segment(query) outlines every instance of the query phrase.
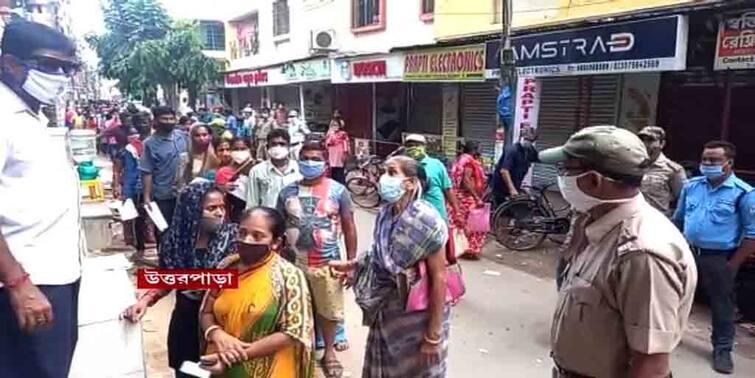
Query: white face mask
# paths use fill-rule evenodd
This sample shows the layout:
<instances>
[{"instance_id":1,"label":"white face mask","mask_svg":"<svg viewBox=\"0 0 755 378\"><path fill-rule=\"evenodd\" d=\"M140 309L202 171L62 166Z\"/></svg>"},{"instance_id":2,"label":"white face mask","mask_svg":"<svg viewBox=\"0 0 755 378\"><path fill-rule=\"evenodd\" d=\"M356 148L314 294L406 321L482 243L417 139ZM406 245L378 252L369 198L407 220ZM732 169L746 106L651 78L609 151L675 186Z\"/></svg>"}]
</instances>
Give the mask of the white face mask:
<instances>
[{"instance_id":1,"label":"white face mask","mask_svg":"<svg viewBox=\"0 0 755 378\"><path fill-rule=\"evenodd\" d=\"M238 151L232 151L231 153L231 157L233 161L237 164L241 164L245 162L251 158L251 154L249 150L240 150Z\"/></svg>"},{"instance_id":2,"label":"white face mask","mask_svg":"<svg viewBox=\"0 0 755 378\"><path fill-rule=\"evenodd\" d=\"M581 177L594 172L586 172L582 174L574 176L558 176L557 179L559 188L563 197L576 211L584 213L600 205L610 203L623 203L631 201L633 198L627 198L610 200L600 199L589 195L585 193L578 187L577 180Z\"/></svg>"},{"instance_id":3,"label":"white face mask","mask_svg":"<svg viewBox=\"0 0 755 378\"><path fill-rule=\"evenodd\" d=\"M279 160L281 160L287 157L289 153L289 149L287 147L281 146L276 146L268 149L268 153L272 159Z\"/></svg>"},{"instance_id":4,"label":"white face mask","mask_svg":"<svg viewBox=\"0 0 755 378\"><path fill-rule=\"evenodd\" d=\"M22 86L23 90L43 104L54 104L64 91L66 86L69 82L70 78L63 74L50 74L32 69L28 71L27 77Z\"/></svg>"}]
</instances>

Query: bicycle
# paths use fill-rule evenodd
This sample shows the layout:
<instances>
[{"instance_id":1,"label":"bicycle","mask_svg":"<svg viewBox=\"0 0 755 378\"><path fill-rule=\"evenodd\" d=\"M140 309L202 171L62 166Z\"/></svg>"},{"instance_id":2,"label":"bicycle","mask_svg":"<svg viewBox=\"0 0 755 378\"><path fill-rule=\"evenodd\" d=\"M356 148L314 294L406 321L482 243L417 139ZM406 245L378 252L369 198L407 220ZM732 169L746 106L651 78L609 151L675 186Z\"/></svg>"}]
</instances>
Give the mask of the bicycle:
<instances>
[{"instance_id":1,"label":"bicycle","mask_svg":"<svg viewBox=\"0 0 755 378\"><path fill-rule=\"evenodd\" d=\"M356 168L349 170L346 174L346 189L350 192L353 202L364 208L375 208L379 206L381 201L378 191L378 183L381 175L385 173L384 160L375 155L371 155L361 158L357 163ZM388 154L388 159L403 152L403 146Z\"/></svg>"},{"instance_id":2,"label":"bicycle","mask_svg":"<svg viewBox=\"0 0 755 378\"><path fill-rule=\"evenodd\" d=\"M491 228L497 241L509 249L519 251L531 250L539 246L547 237L557 243L563 243L570 227L571 219L571 211L568 204L557 207L547 198L546 191L557 184L552 183L542 187L535 186L528 188L523 188L526 194L508 200L497 207L492 216Z\"/></svg>"}]
</instances>

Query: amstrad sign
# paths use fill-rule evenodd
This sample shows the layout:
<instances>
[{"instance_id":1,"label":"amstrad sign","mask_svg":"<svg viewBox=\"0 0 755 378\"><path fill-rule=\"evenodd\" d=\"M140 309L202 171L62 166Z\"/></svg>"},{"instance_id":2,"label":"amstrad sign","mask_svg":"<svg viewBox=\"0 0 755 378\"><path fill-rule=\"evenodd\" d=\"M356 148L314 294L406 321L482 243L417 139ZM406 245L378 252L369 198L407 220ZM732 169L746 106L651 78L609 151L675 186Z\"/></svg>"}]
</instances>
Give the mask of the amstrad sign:
<instances>
[{"instance_id":1,"label":"amstrad sign","mask_svg":"<svg viewBox=\"0 0 755 378\"><path fill-rule=\"evenodd\" d=\"M682 70L686 67L686 55L688 28L686 17L681 15L664 17L552 32L518 36L512 39L512 43L518 74L525 76L552 76L636 72ZM499 40L486 43L486 77L491 78L499 76Z\"/></svg>"}]
</instances>

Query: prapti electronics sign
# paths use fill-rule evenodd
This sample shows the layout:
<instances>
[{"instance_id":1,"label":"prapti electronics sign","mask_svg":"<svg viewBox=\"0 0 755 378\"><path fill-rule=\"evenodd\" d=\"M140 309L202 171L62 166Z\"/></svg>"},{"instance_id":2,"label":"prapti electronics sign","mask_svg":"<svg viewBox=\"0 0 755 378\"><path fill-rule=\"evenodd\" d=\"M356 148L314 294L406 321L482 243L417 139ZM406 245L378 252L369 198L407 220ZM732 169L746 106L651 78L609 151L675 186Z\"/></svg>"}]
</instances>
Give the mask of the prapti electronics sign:
<instances>
[{"instance_id":1,"label":"prapti electronics sign","mask_svg":"<svg viewBox=\"0 0 755 378\"><path fill-rule=\"evenodd\" d=\"M525 76L557 76L614 73L681 70L685 69L688 28L686 16L675 15L666 17L626 22L514 37L512 41L518 74ZM499 41L491 41L486 44L486 76L492 78L499 76L498 57Z\"/></svg>"},{"instance_id":2,"label":"prapti electronics sign","mask_svg":"<svg viewBox=\"0 0 755 378\"><path fill-rule=\"evenodd\" d=\"M485 55L485 45L466 46L427 50L419 50L407 52L404 58L404 81L484 81Z\"/></svg>"},{"instance_id":3,"label":"prapti electronics sign","mask_svg":"<svg viewBox=\"0 0 755 378\"><path fill-rule=\"evenodd\" d=\"M742 69L755 68L755 9L725 16L720 22L717 43L715 66L715 70L736 69Z\"/></svg>"}]
</instances>

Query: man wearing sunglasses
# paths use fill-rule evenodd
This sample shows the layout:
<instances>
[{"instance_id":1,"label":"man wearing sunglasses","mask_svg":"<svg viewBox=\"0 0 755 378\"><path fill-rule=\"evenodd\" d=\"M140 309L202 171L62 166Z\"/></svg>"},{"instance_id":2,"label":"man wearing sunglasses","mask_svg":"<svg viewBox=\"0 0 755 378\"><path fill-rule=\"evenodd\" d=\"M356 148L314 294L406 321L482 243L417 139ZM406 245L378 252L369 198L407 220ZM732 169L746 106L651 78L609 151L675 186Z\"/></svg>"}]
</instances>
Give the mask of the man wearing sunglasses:
<instances>
[{"instance_id":1,"label":"man wearing sunglasses","mask_svg":"<svg viewBox=\"0 0 755 378\"><path fill-rule=\"evenodd\" d=\"M596 126L583 129L571 136L563 146L541 151L538 158L545 164L556 164L559 172L558 183L563 196L579 214L566 255L567 262L552 327L551 347L555 365L555 377L670 377L669 355L680 342L691 308L697 280L694 258L683 236L666 216L648 204L640 192L642 180L651 163L643 142L630 131L610 126Z\"/></svg>"},{"instance_id":2,"label":"man wearing sunglasses","mask_svg":"<svg viewBox=\"0 0 755 378\"><path fill-rule=\"evenodd\" d=\"M5 29L1 44L0 67L0 118L2 122L0 136L0 284L0 377L9 378L36 377L67 377L77 338L77 300L80 274L79 251L79 209L78 178L72 165L53 151L57 148L47 133L47 120L40 112L41 106L54 104L67 85L77 66L74 43L57 31L44 25L25 21L13 21Z\"/></svg>"}]
</instances>

